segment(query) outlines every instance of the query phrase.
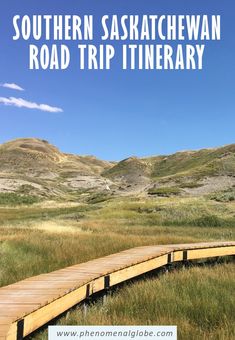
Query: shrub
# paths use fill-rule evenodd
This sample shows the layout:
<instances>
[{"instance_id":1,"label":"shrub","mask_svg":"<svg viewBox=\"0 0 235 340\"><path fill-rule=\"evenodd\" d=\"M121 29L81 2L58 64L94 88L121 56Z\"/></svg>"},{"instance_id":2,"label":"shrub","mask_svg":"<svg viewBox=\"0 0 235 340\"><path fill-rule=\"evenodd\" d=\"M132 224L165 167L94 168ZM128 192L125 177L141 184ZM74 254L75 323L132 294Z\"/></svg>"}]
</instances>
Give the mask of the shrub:
<instances>
[{"instance_id":1,"label":"shrub","mask_svg":"<svg viewBox=\"0 0 235 340\"><path fill-rule=\"evenodd\" d=\"M180 194L181 190L177 187L162 187L158 188L154 187L148 190L148 194L151 195L155 195L164 197L168 197L172 195L176 195Z\"/></svg>"},{"instance_id":2,"label":"shrub","mask_svg":"<svg viewBox=\"0 0 235 340\"><path fill-rule=\"evenodd\" d=\"M203 216L193 220L192 223L192 224L196 226L209 227L218 227L222 226L224 221L220 219L220 218L215 215L206 215L204 216Z\"/></svg>"},{"instance_id":3,"label":"shrub","mask_svg":"<svg viewBox=\"0 0 235 340\"><path fill-rule=\"evenodd\" d=\"M218 193L216 193L210 196L210 199L214 200L218 202L230 202L235 200L235 191L231 191L233 190L230 191L226 191Z\"/></svg>"},{"instance_id":4,"label":"shrub","mask_svg":"<svg viewBox=\"0 0 235 340\"><path fill-rule=\"evenodd\" d=\"M40 198L35 196L27 195L21 195L14 193L0 193L0 205L20 205L25 204L27 205L39 202L40 200Z\"/></svg>"},{"instance_id":5,"label":"shrub","mask_svg":"<svg viewBox=\"0 0 235 340\"><path fill-rule=\"evenodd\" d=\"M197 188L201 187L201 184L200 184L196 182L187 182L189 183L184 183L180 184L180 187L183 188Z\"/></svg>"},{"instance_id":6,"label":"shrub","mask_svg":"<svg viewBox=\"0 0 235 340\"><path fill-rule=\"evenodd\" d=\"M18 190L17 193L20 194L29 194L34 190L36 189L31 185L27 184L23 184L25 185L21 185Z\"/></svg>"},{"instance_id":7,"label":"shrub","mask_svg":"<svg viewBox=\"0 0 235 340\"><path fill-rule=\"evenodd\" d=\"M103 193L97 193L96 195L96 193L92 195L88 198L87 203L92 204L101 203L106 201L110 199L111 198L110 195Z\"/></svg>"}]
</instances>

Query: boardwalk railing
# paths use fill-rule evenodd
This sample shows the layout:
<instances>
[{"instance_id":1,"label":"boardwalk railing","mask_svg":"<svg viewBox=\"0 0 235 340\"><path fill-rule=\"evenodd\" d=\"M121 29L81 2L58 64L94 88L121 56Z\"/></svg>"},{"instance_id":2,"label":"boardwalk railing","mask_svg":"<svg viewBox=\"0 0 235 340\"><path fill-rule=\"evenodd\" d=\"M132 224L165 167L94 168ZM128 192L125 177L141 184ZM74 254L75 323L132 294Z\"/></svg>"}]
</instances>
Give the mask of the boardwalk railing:
<instances>
[{"instance_id":1,"label":"boardwalk railing","mask_svg":"<svg viewBox=\"0 0 235 340\"><path fill-rule=\"evenodd\" d=\"M26 336L77 304L96 293L107 289L127 280L174 262L192 260L222 256L235 255L235 242L211 242L207 243L183 244L171 245L138 247L76 265L72 266L46 274L42 274L34 277L28 278L19 282L0 288L0 340L19 340Z\"/></svg>"}]
</instances>

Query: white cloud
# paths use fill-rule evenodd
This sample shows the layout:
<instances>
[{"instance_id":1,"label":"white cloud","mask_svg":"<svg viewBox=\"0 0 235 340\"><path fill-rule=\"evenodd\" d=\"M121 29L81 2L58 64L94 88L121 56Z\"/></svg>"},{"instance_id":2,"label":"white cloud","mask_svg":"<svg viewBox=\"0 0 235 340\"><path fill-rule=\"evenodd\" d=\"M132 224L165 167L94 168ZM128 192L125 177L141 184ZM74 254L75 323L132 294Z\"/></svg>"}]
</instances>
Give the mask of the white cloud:
<instances>
[{"instance_id":1,"label":"white cloud","mask_svg":"<svg viewBox=\"0 0 235 340\"><path fill-rule=\"evenodd\" d=\"M4 97L0 97L0 103L7 106L13 106L21 108L35 109L48 112L55 113L59 112L63 112L63 110L61 108L55 107L50 106L46 104L39 104L25 100L21 98L10 97L8 98Z\"/></svg>"},{"instance_id":2,"label":"white cloud","mask_svg":"<svg viewBox=\"0 0 235 340\"><path fill-rule=\"evenodd\" d=\"M3 83L5 84L1 84L1 86L7 88L20 91L24 91L24 89L18 85L14 83Z\"/></svg>"}]
</instances>

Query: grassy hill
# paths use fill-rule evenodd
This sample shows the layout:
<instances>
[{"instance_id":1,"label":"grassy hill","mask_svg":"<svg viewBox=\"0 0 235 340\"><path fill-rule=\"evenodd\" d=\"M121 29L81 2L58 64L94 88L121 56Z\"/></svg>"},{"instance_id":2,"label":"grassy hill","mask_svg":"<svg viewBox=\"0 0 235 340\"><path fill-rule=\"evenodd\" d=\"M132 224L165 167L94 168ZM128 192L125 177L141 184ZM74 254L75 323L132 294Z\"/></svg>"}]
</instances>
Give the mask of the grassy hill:
<instances>
[{"instance_id":1,"label":"grassy hill","mask_svg":"<svg viewBox=\"0 0 235 340\"><path fill-rule=\"evenodd\" d=\"M138 172L138 171L153 178L160 178L168 176L187 176L193 175L199 178L208 175L226 175L235 176L235 144L231 144L223 147L211 149L204 149L197 151L185 151L166 156L159 156L139 159L135 157L129 158L120 162L116 165L105 172L105 175L112 177L125 175L133 173L133 171Z\"/></svg>"},{"instance_id":2,"label":"grassy hill","mask_svg":"<svg viewBox=\"0 0 235 340\"><path fill-rule=\"evenodd\" d=\"M19 139L0 145L0 192L12 192L24 194L30 194L49 197L50 196L61 196L65 198L68 194L74 191L78 191L79 187L78 183L81 183L80 188L84 190L84 181L89 186L96 188L106 185L104 180L99 183L100 175L104 170L109 168L113 165L108 162L99 160L92 156L77 156L60 152L57 148L46 141L34 138ZM90 182L94 182L93 187Z\"/></svg>"},{"instance_id":3,"label":"grassy hill","mask_svg":"<svg viewBox=\"0 0 235 340\"><path fill-rule=\"evenodd\" d=\"M144 158L131 157L116 163L99 160L93 156L81 156L63 153L57 148L46 141L34 138L24 138L11 141L0 145L0 192L7 193L25 194L43 197L60 197L68 199L78 199L96 194L122 195L156 195L160 196L173 195L204 195L218 192L222 195L228 191L234 190L235 182L235 144L224 146L219 148L180 152L170 155L157 156Z\"/></svg>"},{"instance_id":4,"label":"grassy hill","mask_svg":"<svg viewBox=\"0 0 235 340\"><path fill-rule=\"evenodd\" d=\"M71 172L75 171L80 174L99 174L105 169L111 167L111 163L99 160L92 156L78 156L62 153L54 146L48 143L47 141L34 138L26 138L24 139L19 139L0 145L0 171L12 171L17 170L17 172L29 173L33 174L33 172L39 174L47 171L51 171L55 172L59 175L67 170Z\"/></svg>"},{"instance_id":5,"label":"grassy hill","mask_svg":"<svg viewBox=\"0 0 235 340\"><path fill-rule=\"evenodd\" d=\"M158 156L140 159L135 157L129 158L118 163L109 169L103 172L103 175L114 181L119 180L133 182L137 185L141 182L145 184L143 189L149 193L154 195L154 191L159 192L159 188L163 193L168 192L186 194L192 195L197 194L208 194L214 192L220 192L223 190L233 190L235 183L235 144L212 149L204 149L197 151L190 151L178 152L174 154L166 156Z\"/></svg>"}]
</instances>

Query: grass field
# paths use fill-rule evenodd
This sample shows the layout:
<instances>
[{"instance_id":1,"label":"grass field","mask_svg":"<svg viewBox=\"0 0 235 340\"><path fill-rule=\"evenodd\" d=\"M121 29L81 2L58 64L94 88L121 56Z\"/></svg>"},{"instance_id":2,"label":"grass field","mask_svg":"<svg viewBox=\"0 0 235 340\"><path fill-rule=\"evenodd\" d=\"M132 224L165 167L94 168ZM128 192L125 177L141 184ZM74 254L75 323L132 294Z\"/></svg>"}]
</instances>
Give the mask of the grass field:
<instances>
[{"instance_id":1,"label":"grass field","mask_svg":"<svg viewBox=\"0 0 235 340\"><path fill-rule=\"evenodd\" d=\"M209 339L213 340L234 339L235 334L234 311L235 304L232 298L235 287L234 279L235 271L235 266L231 263L218 264L214 267L193 267L186 270L181 269L162 275L157 278L148 278L132 283L126 284L121 288L108 297L104 305L101 299L89 307L85 316L82 307L77 307L59 319L56 323L58 325L178 325L178 339L208 340ZM41 331L30 339L47 340L47 331Z\"/></svg>"},{"instance_id":2,"label":"grass field","mask_svg":"<svg viewBox=\"0 0 235 340\"><path fill-rule=\"evenodd\" d=\"M228 241L234 239L235 205L234 201L220 202L206 198L166 197L134 198L113 198L96 203L92 202L86 204L73 203L43 202L27 205L1 205L0 210L0 287L40 273L47 272L129 248L144 245L224 240ZM180 339L232 339L233 331L235 302L233 297L234 285L231 280L235 270L233 263L224 263L214 267L195 267L185 270L175 271L158 278L127 285L108 298L106 305L96 304L90 308L85 320L79 309L70 312L58 322L64 324L176 324L179 330ZM46 339L46 332L32 336L36 339Z\"/></svg>"}]
</instances>

